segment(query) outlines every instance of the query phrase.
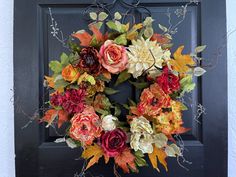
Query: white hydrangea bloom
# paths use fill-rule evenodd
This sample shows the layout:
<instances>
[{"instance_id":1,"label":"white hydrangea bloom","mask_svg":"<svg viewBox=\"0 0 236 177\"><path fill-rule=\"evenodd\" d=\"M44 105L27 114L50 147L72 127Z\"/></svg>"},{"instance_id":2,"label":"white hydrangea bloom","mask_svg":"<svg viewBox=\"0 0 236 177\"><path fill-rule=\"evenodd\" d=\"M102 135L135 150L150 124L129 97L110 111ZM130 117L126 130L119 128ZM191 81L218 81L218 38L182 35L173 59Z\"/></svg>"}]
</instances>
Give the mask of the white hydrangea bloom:
<instances>
[{"instance_id":1,"label":"white hydrangea bloom","mask_svg":"<svg viewBox=\"0 0 236 177\"><path fill-rule=\"evenodd\" d=\"M152 144L154 143L153 134L153 130L148 120L142 116L141 117L135 118L132 121L130 125L131 126L130 130L132 134L131 135L130 145L132 149L136 150L134 151L140 150L144 153L152 153L153 151L153 146Z\"/></svg>"},{"instance_id":2,"label":"white hydrangea bloom","mask_svg":"<svg viewBox=\"0 0 236 177\"><path fill-rule=\"evenodd\" d=\"M111 131L115 129L116 129L117 124L116 126L116 124L118 120L118 118L113 116L114 115L109 115L105 116L102 120L102 128L106 131Z\"/></svg>"}]
</instances>

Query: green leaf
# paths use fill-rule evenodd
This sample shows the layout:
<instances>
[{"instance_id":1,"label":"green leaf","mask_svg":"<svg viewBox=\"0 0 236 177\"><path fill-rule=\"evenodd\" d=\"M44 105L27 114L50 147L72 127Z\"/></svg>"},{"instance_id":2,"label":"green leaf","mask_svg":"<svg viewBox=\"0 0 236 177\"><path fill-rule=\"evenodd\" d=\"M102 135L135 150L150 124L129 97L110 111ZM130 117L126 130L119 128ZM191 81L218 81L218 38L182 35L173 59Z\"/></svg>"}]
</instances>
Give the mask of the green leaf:
<instances>
[{"instance_id":1,"label":"green leaf","mask_svg":"<svg viewBox=\"0 0 236 177\"><path fill-rule=\"evenodd\" d=\"M194 68L194 72L193 70L194 76L197 76L198 77L203 75L206 71L206 70L200 67L198 67Z\"/></svg>"},{"instance_id":2,"label":"green leaf","mask_svg":"<svg viewBox=\"0 0 236 177\"><path fill-rule=\"evenodd\" d=\"M143 89L147 87L148 87L149 84L146 82L136 82L128 81L138 89Z\"/></svg>"},{"instance_id":3,"label":"green leaf","mask_svg":"<svg viewBox=\"0 0 236 177\"><path fill-rule=\"evenodd\" d=\"M181 110L184 110L182 111L187 110L188 110L188 107L182 103L181 104Z\"/></svg>"},{"instance_id":4,"label":"green leaf","mask_svg":"<svg viewBox=\"0 0 236 177\"><path fill-rule=\"evenodd\" d=\"M195 53L199 53L203 52L206 48L208 46L204 45L203 46L199 46L195 48Z\"/></svg>"},{"instance_id":5,"label":"green leaf","mask_svg":"<svg viewBox=\"0 0 236 177\"><path fill-rule=\"evenodd\" d=\"M98 20L100 21L104 21L108 16L108 14L104 12L100 12L98 16Z\"/></svg>"},{"instance_id":6,"label":"green leaf","mask_svg":"<svg viewBox=\"0 0 236 177\"><path fill-rule=\"evenodd\" d=\"M69 139L66 139L66 143L68 146L69 147L72 149L76 148L77 146L77 145L71 138L67 138Z\"/></svg>"},{"instance_id":7,"label":"green leaf","mask_svg":"<svg viewBox=\"0 0 236 177\"><path fill-rule=\"evenodd\" d=\"M180 93L180 97L181 97L183 96L185 92L189 92L188 93L192 91L195 87L196 84L194 83L192 79L192 75L188 75L186 76L182 79L180 81L182 92Z\"/></svg>"},{"instance_id":8,"label":"green leaf","mask_svg":"<svg viewBox=\"0 0 236 177\"><path fill-rule=\"evenodd\" d=\"M124 70L126 71L121 72L118 77L116 81L115 86L117 86L122 83L129 79L131 76L130 72L129 74L127 70Z\"/></svg>"},{"instance_id":9,"label":"green leaf","mask_svg":"<svg viewBox=\"0 0 236 177\"><path fill-rule=\"evenodd\" d=\"M146 161L143 157L144 157L144 153L143 155L142 151L139 150L134 152L135 158L136 156L135 163L138 164L136 165L140 167L147 166L147 162Z\"/></svg>"},{"instance_id":10,"label":"green leaf","mask_svg":"<svg viewBox=\"0 0 236 177\"><path fill-rule=\"evenodd\" d=\"M137 105L132 99L128 98L129 104L131 106L136 106Z\"/></svg>"},{"instance_id":11,"label":"green leaf","mask_svg":"<svg viewBox=\"0 0 236 177\"><path fill-rule=\"evenodd\" d=\"M122 17L120 13L118 12L117 11L114 15L114 19L116 20L120 20Z\"/></svg>"},{"instance_id":12,"label":"green leaf","mask_svg":"<svg viewBox=\"0 0 236 177\"><path fill-rule=\"evenodd\" d=\"M97 18L97 14L94 12L90 12L89 15L92 20L96 20Z\"/></svg>"},{"instance_id":13,"label":"green leaf","mask_svg":"<svg viewBox=\"0 0 236 177\"><path fill-rule=\"evenodd\" d=\"M60 73L61 72L63 67L62 66L60 62L56 60L52 61L49 63L49 65L50 69L55 73Z\"/></svg>"},{"instance_id":14,"label":"green leaf","mask_svg":"<svg viewBox=\"0 0 236 177\"><path fill-rule=\"evenodd\" d=\"M147 39L148 38L152 37L153 33L154 33L153 28L149 27L144 30L144 35Z\"/></svg>"},{"instance_id":15,"label":"green leaf","mask_svg":"<svg viewBox=\"0 0 236 177\"><path fill-rule=\"evenodd\" d=\"M108 115L109 113L109 111L101 109L96 109L96 112L104 116Z\"/></svg>"},{"instance_id":16,"label":"green leaf","mask_svg":"<svg viewBox=\"0 0 236 177\"><path fill-rule=\"evenodd\" d=\"M64 67L68 65L69 63L69 57L64 53L62 53L60 57L61 61L62 68L63 67Z\"/></svg>"},{"instance_id":17,"label":"green leaf","mask_svg":"<svg viewBox=\"0 0 236 177\"><path fill-rule=\"evenodd\" d=\"M144 26L151 26L154 20L152 17L146 17L146 18L143 23Z\"/></svg>"},{"instance_id":18,"label":"green leaf","mask_svg":"<svg viewBox=\"0 0 236 177\"><path fill-rule=\"evenodd\" d=\"M179 147L175 144L171 144L171 145L166 147L165 150L165 151L167 155L167 156L171 157L175 157L181 155L181 151Z\"/></svg>"},{"instance_id":19,"label":"green leaf","mask_svg":"<svg viewBox=\"0 0 236 177\"><path fill-rule=\"evenodd\" d=\"M114 110L114 116L119 117L121 113L121 111L120 107L116 105L114 108L115 112Z\"/></svg>"},{"instance_id":20,"label":"green leaf","mask_svg":"<svg viewBox=\"0 0 236 177\"><path fill-rule=\"evenodd\" d=\"M55 89L64 88L70 84L71 83L69 83L62 79L58 80L55 82Z\"/></svg>"},{"instance_id":21,"label":"green leaf","mask_svg":"<svg viewBox=\"0 0 236 177\"><path fill-rule=\"evenodd\" d=\"M113 30L117 31L117 27L115 23L116 22L110 21L109 21L105 24L112 30Z\"/></svg>"},{"instance_id":22,"label":"green leaf","mask_svg":"<svg viewBox=\"0 0 236 177\"><path fill-rule=\"evenodd\" d=\"M120 45L127 45L127 41L126 34L123 34L119 36L113 41L117 44Z\"/></svg>"},{"instance_id":23,"label":"green leaf","mask_svg":"<svg viewBox=\"0 0 236 177\"><path fill-rule=\"evenodd\" d=\"M166 146L167 144L168 138L166 137L167 136L162 133L159 133L155 135L154 138L155 144L157 148L162 148Z\"/></svg>"},{"instance_id":24,"label":"green leaf","mask_svg":"<svg viewBox=\"0 0 236 177\"><path fill-rule=\"evenodd\" d=\"M128 104L122 104L123 107L128 110L130 109Z\"/></svg>"},{"instance_id":25,"label":"green leaf","mask_svg":"<svg viewBox=\"0 0 236 177\"><path fill-rule=\"evenodd\" d=\"M107 87L106 87L104 91L106 93L104 94L111 95L118 93L120 91Z\"/></svg>"},{"instance_id":26,"label":"green leaf","mask_svg":"<svg viewBox=\"0 0 236 177\"><path fill-rule=\"evenodd\" d=\"M110 82L110 79L108 79L102 75L100 75L96 78L105 82Z\"/></svg>"}]
</instances>

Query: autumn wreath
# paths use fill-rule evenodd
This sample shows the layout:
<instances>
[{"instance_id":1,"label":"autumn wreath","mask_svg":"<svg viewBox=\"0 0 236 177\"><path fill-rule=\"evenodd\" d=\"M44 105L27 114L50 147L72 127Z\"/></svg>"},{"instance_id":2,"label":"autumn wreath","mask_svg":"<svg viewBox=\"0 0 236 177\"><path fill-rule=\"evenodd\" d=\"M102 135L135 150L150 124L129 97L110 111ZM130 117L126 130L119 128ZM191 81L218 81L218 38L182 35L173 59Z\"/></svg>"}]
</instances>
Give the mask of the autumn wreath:
<instances>
[{"instance_id":1,"label":"autumn wreath","mask_svg":"<svg viewBox=\"0 0 236 177\"><path fill-rule=\"evenodd\" d=\"M188 108L180 101L185 94L190 92L194 89L195 85L192 77L201 75L206 71L198 65L200 64L197 54L203 51L206 46L200 46L196 48L194 54L182 54L184 46L180 46L173 54L171 53L172 39L170 35L166 33L160 34L154 33L152 28L153 20L151 17L147 17L142 23L132 25L128 24L122 24L119 20L121 16L119 13L115 13L114 19L105 21L106 17L106 13L102 13L104 22L99 21L99 23L94 22L89 25L89 29L92 33L81 30L71 35L76 40L70 41L69 45L71 50L70 54L62 53L60 61L51 61L49 66L53 73L52 76L45 76L46 84L52 91L50 95L49 107L41 121L48 123L47 127L56 123L59 129L65 122L67 127L67 131L64 139L70 147L74 148L79 147L83 148L82 157L88 161L86 168L87 169L99 162L99 159L104 158L105 163L109 163L109 159L113 158L115 165L123 169L124 173L131 172L137 172L139 167L149 165L144 157L147 155L153 167L158 170L157 162L159 161L167 171L166 157L178 157L182 156L182 150L175 141L173 135L184 133L190 129L183 127L182 112ZM120 91L115 87L125 82L129 83L141 92L138 100L127 99L127 104L123 104L117 103L110 99L109 95L116 94ZM121 107L128 109L127 120L123 123L119 117L121 112ZM104 24L110 29L104 34L100 33L100 28ZM90 15L92 19L97 19L97 14L92 12ZM165 27L158 25L165 32Z\"/></svg>"}]
</instances>

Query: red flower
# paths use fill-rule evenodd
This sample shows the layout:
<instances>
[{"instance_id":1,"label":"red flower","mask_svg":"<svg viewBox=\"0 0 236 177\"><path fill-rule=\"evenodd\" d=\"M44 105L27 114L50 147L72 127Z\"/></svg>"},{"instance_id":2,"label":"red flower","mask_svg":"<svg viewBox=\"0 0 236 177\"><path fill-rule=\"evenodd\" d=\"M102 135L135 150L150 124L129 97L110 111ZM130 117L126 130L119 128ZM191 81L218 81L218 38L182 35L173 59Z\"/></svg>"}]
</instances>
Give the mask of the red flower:
<instances>
[{"instance_id":1,"label":"red flower","mask_svg":"<svg viewBox=\"0 0 236 177\"><path fill-rule=\"evenodd\" d=\"M77 90L75 89L72 89L68 90L64 93L62 102L61 106L62 106L64 110L66 110L69 114L73 114L82 112L85 106L85 90L81 89Z\"/></svg>"},{"instance_id":2,"label":"red flower","mask_svg":"<svg viewBox=\"0 0 236 177\"><path fill-rule=\"evenodd\" d=\"M170 94L174 92L174 91L178 91L180 88L180 86L179 77L178 77L171 73L170 74L167 66L163 68L163 72L161 76L157 77L157 80L156 81L158 84L166 94Z\"/></svg>"},{"instance_id":3,"label":"red flower","mask_svg":"<svg viewBox=\"0 0 236 177\"><path fill-rule=\"evenodd\" d=\"M105 133L101 136L101 141L102 147L106 155L108 155L110 157L114 157L118 155L124 151L127 146L126 145L127 137L126 133L122 130L118 128L119 129L112 130L114 131L109 131Z\"/></svg>"},{"instance_id":4,"label":"red flower","mask_svg":"<svg viewBox=\"0 0 236 177\"><path fill-rule=\"evenodd\" d=\"M89 74L93 74L98 75L100 72L102 68L100 63L99 62L99 61L101 57L97 50L93 47L85 47L87 48L83 48L80 53L80 58L79 65L80 69L81 69L89 73Z\"/></svg>"},{"instance_id":5,"label":"red flower","mask_svg":"<svg viewBox=\"0 0 236 177\"><path fill-rule=\"evenodd\" d=\"M139 115L142 115L155 116L161 113L162 112L162 108L166 108L168 107L170 103L170 99L169 95L165 94L163 90L161 89L159 85L155 83L150 86L150 88L148 88L144 89L141 95L139 105L138 103L137 110Z\"/></svg>"},{"instance_id":6,"label":"red flower","mask_svg":"<svg viewBox=\"0 0 236 177\"><path fill-rule=\"evenodd\" d=\"M87 106L83 111L83 112L77 114L71 119L71 123L72 125L69 132L70 132L70 137L76 140L80 141L86 145L90 145L92 144L94 139L100 137L102 129L101 126L101 121L100 117L96 114L94 108L90 106Z\"/></svg>"},{"instance_id":7,"label":"red flower","mask_svg":"<svg viewBox=\"0 0 236 177\"><path fill-rule=\"evenodd\" d=\"M56 106L54 107L61 106L62 106L63 100L63 95L62 95L58 93L54 93L50 98L50 101L51 105Z\"/></svg>"}]
</instances>

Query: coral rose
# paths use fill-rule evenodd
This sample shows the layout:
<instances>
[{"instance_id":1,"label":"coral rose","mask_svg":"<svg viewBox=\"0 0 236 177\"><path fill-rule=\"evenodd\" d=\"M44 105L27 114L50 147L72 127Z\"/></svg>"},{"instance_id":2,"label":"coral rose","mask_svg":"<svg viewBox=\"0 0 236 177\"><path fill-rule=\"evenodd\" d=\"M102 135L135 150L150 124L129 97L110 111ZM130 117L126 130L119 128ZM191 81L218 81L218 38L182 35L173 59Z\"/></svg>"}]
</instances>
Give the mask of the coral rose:
<instances>
[{"instance_id":1,"label":"coral rose","mask_svg":"<svg viewBox=\"0 0 236 177\"><path fill-rule=\"evenodd\" d=\"M62 71L62 75L63 79L70 82L74 82L75 81L79 78L80 74L76 68L75 68L70 64L66 66Z\"/></svg>"},{"instance_id":2,"label":"coral rose","mask_svg":"<svg viewBox=\"0 0 236 177\"><path fill-rule=\"evenodd\" d=\"M113 41L109 40L108 40L101 46L100 51L100 55L102 56L100 60L100 62L104 68L105 68L111 73L116 74L126 69L127 68L128 58L127 56L125 47L113 43Z\"/></svg>"},{"instance_id":3,"label":"coral rose","mask_svg":"<svg viewBox=\"0 0 236 177\"><path fill-rule=\"evenodd\" d=\"M118 155L124 151L127 146L126 145L127 137L126 133L122 130L118 128L119 129L112 130L114 131L109 131L105 133L101 136L101 141L102 147L106 155L108 155L110 157L114 157Z\"/></svg>"},{"instance_id":4,"label":"coral rose","mask_svg":"<svg viewBox=\"0 0 236 177\"><path fill-rule=\"evenodd\" d=\"M96 114L94 108L90 106L89 106L85 108L83 112L76 114L71 120L71 124L72 124L70 129L69 132L70 137L74 139L75 140L79 141L86 145L90 145L93 143L94 139L100 137L102 131L101 126L101 121L100 117Z\"/></svg>"}]
</instances>

